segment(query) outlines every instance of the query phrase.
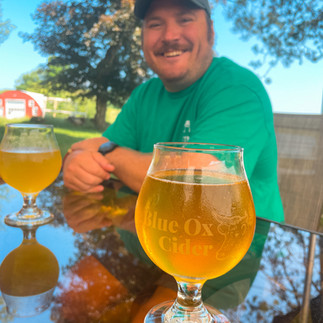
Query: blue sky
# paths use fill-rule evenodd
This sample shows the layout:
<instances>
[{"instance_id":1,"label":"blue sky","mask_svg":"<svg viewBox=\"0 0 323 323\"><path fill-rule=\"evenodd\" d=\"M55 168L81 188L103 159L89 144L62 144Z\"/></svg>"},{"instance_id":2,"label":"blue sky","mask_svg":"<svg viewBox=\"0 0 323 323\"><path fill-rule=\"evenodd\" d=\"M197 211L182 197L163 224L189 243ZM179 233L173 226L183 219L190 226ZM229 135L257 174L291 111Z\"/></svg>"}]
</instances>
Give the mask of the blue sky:
<instances>
[{"instance_id":1,"label":"blue sky","mask_svg":"<svg viewBox=\"0 0 323 323\"><path fill-rule=\"evenodd\" d=\"M278 65L271 71L269 75L272 80L271 85L265 85L271 99L274 112L291 113L321 113L322 109L323 83L323 59L318 63L314 64L306 61L301 65L294 63L288 68ZM40 64L46 62L46 57L41 56L33 47L29 41L24 43L18 35L18 31L28 32L32 32L34 28L34 24L31 18L31 15L42 1L40 0L1 0L3 20L9 19L17 27L6 41L0 45L0 89L14 89L15 82L22 74L27 73L33 70ZM226 56L241 65L251 69L248 65L249 61L255 58L251 50L252 44L249 42L244 42L239 39L239 35L234 34L230 31L231 27L231 23L223 18L221 7L217 6L214 11L213 17L216 34L216 41L215 50L219 56Z\"/></svg>"}]
</instances>

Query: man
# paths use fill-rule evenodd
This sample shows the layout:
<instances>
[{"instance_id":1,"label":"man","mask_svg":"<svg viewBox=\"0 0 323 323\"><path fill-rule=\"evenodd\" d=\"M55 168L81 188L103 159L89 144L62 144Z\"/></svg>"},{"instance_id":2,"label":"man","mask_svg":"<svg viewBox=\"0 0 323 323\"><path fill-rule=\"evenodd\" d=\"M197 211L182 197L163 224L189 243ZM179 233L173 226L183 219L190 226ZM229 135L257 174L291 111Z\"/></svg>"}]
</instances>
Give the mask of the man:
<instances>
[{"instance_id":1,"label":"man","mask_svg":"<svg viewBox=\"0 0 323 323\"><path fill-rule=\"evenodd\" d=\"M143 21L142 32L142 46L145 58L148 64L159 77L152 79L135 89L116 120L104 133L102 137L84 141L73 145L71 154L67 157L63 168L65 185L71 189L86 192L98 192L103 190L102 181L110 178L112 172L133 190L139 191L150 162L154 143L165 141L177 141L208 142L237 145L244 148L245 165L255 203L257 216L279 221L283 220L283 211L277 183L277 153L271 106L268 96L260 81L254 74L225 58L213 57L214 33L213 26L210 16L210 8L207 0L136 0L135 13ZM110 140L111 144L103 157L98 151L99 147Z\"/></svg>"}]
</instances>

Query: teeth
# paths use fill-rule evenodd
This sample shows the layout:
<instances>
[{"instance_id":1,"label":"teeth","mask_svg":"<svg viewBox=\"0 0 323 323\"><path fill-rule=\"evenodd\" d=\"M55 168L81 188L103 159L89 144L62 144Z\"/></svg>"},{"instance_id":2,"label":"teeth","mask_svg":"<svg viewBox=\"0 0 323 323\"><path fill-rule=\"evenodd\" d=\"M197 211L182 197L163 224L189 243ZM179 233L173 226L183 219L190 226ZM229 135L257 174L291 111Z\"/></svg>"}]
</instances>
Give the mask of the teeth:
<instances>
[{"instance_id":1,"label":"teeth","mask_svg":"<svg viewBox=\"0 0 323 323\"><path fill-rule=\"evenodd\" d=\"M170 52L164 53L165 58L166 57L171 57L178 56L183 52L179 51L172 51L174 52Z\"/></svg>"}]
</instances>

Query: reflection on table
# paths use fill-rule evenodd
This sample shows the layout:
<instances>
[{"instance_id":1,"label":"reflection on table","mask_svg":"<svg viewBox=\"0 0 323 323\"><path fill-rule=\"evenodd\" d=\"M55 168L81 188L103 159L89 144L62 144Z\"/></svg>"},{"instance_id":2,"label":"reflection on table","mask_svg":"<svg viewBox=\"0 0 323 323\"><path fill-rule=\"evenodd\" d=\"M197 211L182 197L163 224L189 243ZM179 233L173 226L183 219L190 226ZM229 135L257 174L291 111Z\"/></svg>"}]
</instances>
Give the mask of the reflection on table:
<instances>
[{"instance_id":1,"label":"reflection on table","mask_svg":"<svg viewBox=\"0 0 323 323\"><path fill-rule=\"evenodd\" d=\"M4 300L6 304L8 313L15 316L22 317L26 317L36 315L40 313L49 307L52 300L53 293L58 280L59 272L59 266L56 257L49 249L38 243L35 235L37 228L23 228L23 240L20 245L9 253L2 262L0 268L0 289Z\"/></svg>"},{"instance_id":2,"label":"reflection on table","mask_svg":"<svg viewBox=\"0 0 323 323\"><path fill-rule=\"evenodd\" d=\"M32 253L38 260L33 260L34 264L41 262L40 256L45 249L49 251L42 257L49 257L54 264L56 258L59 265L59 276L50 306L36 316L22 319L18 317L8 314L6 307L6 291L1 282L2 297L0 301L0 322L9 322L142 322L147 311L154 305L166 300L173 299L176 295L176 284L173 278L160 271L146 256L140 245L135 232L133 217L136 200L136 195L117 181L109 181L103 193L86 195L67 191L63 186L60 178L39 196L40 206L50 209L55 215L55 219L52 223L39 227L34 233L32 246L36 251ZM236 267L224 276L207 282L203 292L205 302L219 309L233 322L291 322L302 315L303 294L307 264L307 250L310 234L305 231L293 229L285 225L275 224L258 219L255 237L247 254ZM14 250L20 250L22 244L31 233L24 233L19 229L6 226L1 220L0 227L0 255L1 269ZM321 278L320 258L321 260L320 238L316 245L310 297L310 314L313 322L319 322L318 318L322 317ZM20 208L19 194L5 184L0 186L0 210L2 220L6 213ZM54 266L46 272L54 273ZM31 283L32 288L37 288L36 283ZM19 257L15 255L14 264Z\"/></svg>"}]
</instances>

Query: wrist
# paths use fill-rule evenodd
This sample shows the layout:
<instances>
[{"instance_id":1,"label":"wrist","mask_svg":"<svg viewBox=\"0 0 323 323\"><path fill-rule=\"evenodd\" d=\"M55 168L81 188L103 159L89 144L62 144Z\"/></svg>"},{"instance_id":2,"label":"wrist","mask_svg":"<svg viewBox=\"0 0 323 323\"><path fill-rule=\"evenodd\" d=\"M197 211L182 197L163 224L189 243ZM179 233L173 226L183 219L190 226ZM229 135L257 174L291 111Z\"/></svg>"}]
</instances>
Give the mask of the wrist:
<instances>
[{"instance_id":1,"label":"wrist","mask_svg":"<svg viewBox=\"0 0 323 323\"><path fill-rule=\"evenodd\" d=\"M120 146L112 141L107 141L109 142L106 142L101 145L100 146L98 150L98 152L102 154L104 156L109 153L113 151L116 148Z\"/></svg>"}]
</instances>

